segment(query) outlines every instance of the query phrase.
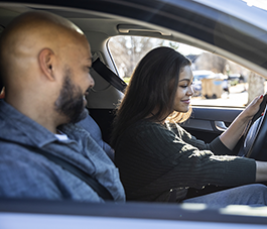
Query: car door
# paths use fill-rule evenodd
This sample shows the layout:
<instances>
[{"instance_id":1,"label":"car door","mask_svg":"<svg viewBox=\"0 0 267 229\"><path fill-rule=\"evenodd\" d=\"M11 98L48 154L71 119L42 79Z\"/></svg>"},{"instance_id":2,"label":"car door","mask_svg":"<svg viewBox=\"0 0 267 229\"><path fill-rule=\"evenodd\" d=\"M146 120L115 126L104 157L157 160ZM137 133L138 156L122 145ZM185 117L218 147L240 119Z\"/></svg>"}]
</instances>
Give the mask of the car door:
<instances>
[{"instance_id":1,"label":"car door","mask_svg":"<svg viewBox=\"0 0 267 229\"><path fill-rule=\"evenodd\" d=\"M191 117L185 122L180 125L197 138L203 140L207 143L211 142L214 139L226 130L226 129L242 111L244 109L238 108L215 107L193 107L193 111Z\"/></svg>"}]
</instances>

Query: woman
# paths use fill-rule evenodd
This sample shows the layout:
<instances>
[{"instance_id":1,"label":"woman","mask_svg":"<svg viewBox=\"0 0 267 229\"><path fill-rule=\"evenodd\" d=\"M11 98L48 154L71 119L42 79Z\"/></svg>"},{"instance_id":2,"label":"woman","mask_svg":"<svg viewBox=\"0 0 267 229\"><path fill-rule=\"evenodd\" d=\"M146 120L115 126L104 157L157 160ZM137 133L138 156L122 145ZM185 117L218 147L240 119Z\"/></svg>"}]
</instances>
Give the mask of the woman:
<instances>
[{"instance_id":1,"label":"woman","mask_svg":"<svg viewBox=\"0 0 267 229\"><path fill-rule=\"evenodd\" d=\"M267 200L264 196L267 192L265 186L256 184L241 187L192 199L185 200L188 188L201 188L208 185L227 186L237 186L267 180L267 162L256 162L252 159L222 155L233 154L232 150L241 136L249 121L258 110L263 96L256 98L238 117L228 129L228 130L208 145L192 136L177 124L186 120L191 113L190 104L190 98L193 94L192 85L193 77L189 60L179 53L170 48L160 47L149 52L140 62L136 68L126 91L125 96L120 105L115 119L112 144L115 150L115 161L120 171L121 179L125 189L128 200L188 202L200 202L222 206L230 204L248 204L265 205Z\"/></svg>"}]
</instances>

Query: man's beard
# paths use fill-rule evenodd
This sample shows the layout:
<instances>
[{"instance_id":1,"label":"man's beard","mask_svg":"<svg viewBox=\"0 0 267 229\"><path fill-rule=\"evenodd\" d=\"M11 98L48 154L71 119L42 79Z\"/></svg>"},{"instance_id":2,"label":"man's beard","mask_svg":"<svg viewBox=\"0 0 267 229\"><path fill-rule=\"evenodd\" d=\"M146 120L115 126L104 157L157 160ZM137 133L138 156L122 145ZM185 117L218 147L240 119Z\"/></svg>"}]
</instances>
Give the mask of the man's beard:
<instances>
[{"instance_id":1,"label":"man's beard","mask_svg":"<svg viewBox=\"0 0 267 229\"><path fill-rule=\"evenodd\" d=\"M63 85L58 98L55 103L56 111L64 115L69 119L68 122L73 123L79 122L80 120L84 119L88 115L88 111L87 110L84 106L83 94L81 88L78 88L80 87L74 85L70 77L71 73L69 69L67 71L66 69L66 74Z\"/></svg>"}]
</instances>

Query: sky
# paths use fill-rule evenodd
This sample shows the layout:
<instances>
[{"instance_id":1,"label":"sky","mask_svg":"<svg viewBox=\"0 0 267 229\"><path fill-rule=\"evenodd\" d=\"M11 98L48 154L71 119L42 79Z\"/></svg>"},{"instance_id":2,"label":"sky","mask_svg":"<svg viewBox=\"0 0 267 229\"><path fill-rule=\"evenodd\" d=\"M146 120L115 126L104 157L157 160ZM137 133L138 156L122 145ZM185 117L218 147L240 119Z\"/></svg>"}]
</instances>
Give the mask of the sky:
<instances>
[{"instance_id":1,"label":"sky","mask_svg":"<svg viewBox=\"0 0 267 229\"><path fill-rule=\"evenodd\" d=\"M245 2L246 2L248 6L253 6L264 9L265 10L267 10L267 0L241 0Z\"/></svg>"},{"instance_id":2,"label":"sky","mask_svg":"<svg viewBox=\"0 0 267 229\"><path fill-rule=\"evenodd\" d=\"M202 53L203 51L203 50L192 46L180 43L178 50L180 52L184 55L195 54L197 55Z\"/></svg>"}]
</instances>

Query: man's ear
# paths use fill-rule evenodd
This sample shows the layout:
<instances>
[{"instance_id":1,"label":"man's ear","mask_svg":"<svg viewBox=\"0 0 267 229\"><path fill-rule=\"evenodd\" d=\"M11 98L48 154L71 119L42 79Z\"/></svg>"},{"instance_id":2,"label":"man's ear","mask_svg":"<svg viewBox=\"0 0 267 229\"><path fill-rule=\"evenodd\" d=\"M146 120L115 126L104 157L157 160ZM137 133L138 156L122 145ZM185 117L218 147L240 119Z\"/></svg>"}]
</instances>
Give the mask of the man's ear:
<instances>
[{"instance_id":1,"label":"man's ear","mask_svg":"<svg viewBox=\"0 0 267 229\"><path fill-rule=\"evenodd\" d=\"M53 71L55 69L53 69L55 62L55 57L54 53L51 49L47 48L45 48L41 50L38 56L38 59L39 65L42 71L46 77L50 80L55 80L54 74Z\"/></svg>"}]
</instances>

